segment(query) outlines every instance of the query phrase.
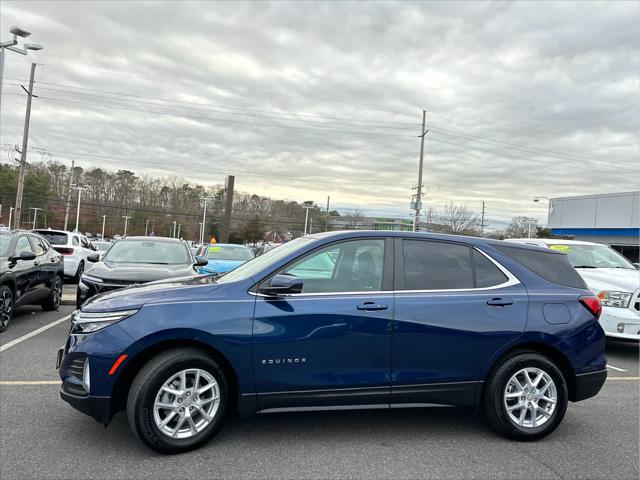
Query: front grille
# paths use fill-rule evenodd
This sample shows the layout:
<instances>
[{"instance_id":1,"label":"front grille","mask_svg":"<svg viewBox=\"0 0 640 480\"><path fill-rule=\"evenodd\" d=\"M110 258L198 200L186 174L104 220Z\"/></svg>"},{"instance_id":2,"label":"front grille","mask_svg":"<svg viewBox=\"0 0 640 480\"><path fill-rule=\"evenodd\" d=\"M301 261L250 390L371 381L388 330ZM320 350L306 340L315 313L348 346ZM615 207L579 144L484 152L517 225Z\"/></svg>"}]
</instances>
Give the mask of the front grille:
<instances>
[{"instance_id":1,"label":"front grille","mask_svg":"<svg viewBox=\"0 0 640 480\"><path fill-rule=\"evenodd\" d=\"M111 286L116 286L114 285L122 286L126 286L134 284L140 282L136 282L129 280L121 280L103 279L104 283Z\"/></svg>"},{"instance_id":2,"label":"front grille","mask_svg":"<svg viewBox=\"0 0 640 480\"><path fill-rule=\"evenodd\" d=\"M68 369L69 374L76 378L81 382L83 381L84 365L86 357L77 357L70 362Z\"/></svg>"}]
</instances>

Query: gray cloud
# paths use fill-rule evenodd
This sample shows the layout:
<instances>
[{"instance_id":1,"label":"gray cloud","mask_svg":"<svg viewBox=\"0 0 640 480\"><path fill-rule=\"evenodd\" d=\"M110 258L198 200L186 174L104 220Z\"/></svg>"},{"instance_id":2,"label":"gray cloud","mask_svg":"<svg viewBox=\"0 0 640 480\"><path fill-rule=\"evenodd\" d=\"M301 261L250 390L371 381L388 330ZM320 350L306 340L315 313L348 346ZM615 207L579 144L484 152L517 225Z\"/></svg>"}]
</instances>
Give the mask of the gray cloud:
<instances>
[{"instance_id":1,"label":"gray cloud","mask_svg":"<svg viewBox=\"0 0 640 480\"><path fill-rule=\"evenodd\" d=\"M638 2L429 2L422 3L276 2L234 3L135 2L1 2L1 38L14 23L34 31L33 40L45 44L45 50L28 59L9 53L6 57L1 143L19 143L25 102L14 83L27 77L29 60L37 58L37 99L34 105L30 144L50 149L60 161L74 157L70 152L98 155L105 158L74 156L85 167L129 168L141 174L176 175L206 183L221 183L226 173L236 174L238 189L279 197L323 203L329 194L338 207L358 206L374 213L407 215L411 184L416 183L420 110L425 107L432 130L427 135L425 171L428 204L439 210L444 202L454 200L477 210L484 199L494 226L513 215L530 214L545 220L545 206L530 201L534 197L637 189L640 184L639 142L638 138L640 53L638 31L640 8ZM525 150L505 146L502 141L522 146ZM155 98L191 103L158 102ZM295 113L290 117L267 112Z\"/></svg>"}]
</instances>

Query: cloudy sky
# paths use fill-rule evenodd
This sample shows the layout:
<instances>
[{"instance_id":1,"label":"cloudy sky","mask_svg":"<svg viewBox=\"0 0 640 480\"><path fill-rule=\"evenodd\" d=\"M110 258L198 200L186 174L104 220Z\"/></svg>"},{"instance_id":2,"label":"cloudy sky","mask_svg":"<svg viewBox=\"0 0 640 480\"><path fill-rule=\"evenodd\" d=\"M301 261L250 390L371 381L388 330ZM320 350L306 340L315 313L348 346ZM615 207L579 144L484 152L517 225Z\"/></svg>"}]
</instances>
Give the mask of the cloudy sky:
<instances>
[{"instance_id":1,"label":"cloudy sky","mask_svg":"<svg viewBox=\"0 0 640 480\"><path fill-rule=\"evenodd\" d=\"M531 198L635 190L640 186L640 2L628 2L354 2L232 2L18 2L3 0L0 6L1 40L9 40L8 29L15 24L34 32L29 41L45 44L45 50L25 57L7 51L2 95L1 144L20 144L26 97L17 84L27 84L30 61L38 62L30 144L50 152L56 160L69 163L72 157L82 167L128 168L139 174L180 177L212 185L221 183L227 174L236 174L236 189L292 200L324 202L329 194L335 208L359 207L368 213L408 216L411 188L417 181L421 111L427 110L424 179L427 205L439 212L446 201L462 202L478 212L484 200L492 228L514 215L532 215L546 221L546 203L534 203Z\"/></svg>"}]
</instances>

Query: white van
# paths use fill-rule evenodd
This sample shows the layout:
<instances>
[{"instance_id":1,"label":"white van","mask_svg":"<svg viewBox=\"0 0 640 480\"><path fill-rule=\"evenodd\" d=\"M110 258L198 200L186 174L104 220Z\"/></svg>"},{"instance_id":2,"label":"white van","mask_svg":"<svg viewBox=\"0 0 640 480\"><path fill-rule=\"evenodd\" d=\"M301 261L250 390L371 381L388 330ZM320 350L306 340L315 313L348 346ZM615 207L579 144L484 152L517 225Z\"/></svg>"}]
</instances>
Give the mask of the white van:
<instances>
[{"instance_id":1,"label":"white van","mask_svg":"<svg viewBox=\"0 0 640 480\"><path fill-rule=\"evenodd\" d=\"M640 340L640 271L630 262L616 251L605 245L589 242L568 240L529 238L523 239L509 239L504 241L545 247L566 253L571 263L585 281L589 288L600 298L603 308L600 322L608 337L624 339Z\"/></svg>"}]
</instances>

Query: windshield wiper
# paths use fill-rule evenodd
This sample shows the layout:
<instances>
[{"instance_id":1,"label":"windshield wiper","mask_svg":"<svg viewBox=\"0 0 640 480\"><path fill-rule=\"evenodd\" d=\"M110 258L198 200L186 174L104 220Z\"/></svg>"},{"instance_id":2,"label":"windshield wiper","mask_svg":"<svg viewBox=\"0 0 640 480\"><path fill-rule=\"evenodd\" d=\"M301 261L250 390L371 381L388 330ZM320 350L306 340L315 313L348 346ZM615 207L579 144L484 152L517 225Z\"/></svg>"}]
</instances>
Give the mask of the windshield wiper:
<instances>
[{"instance_id":1,"label":"windshield wiper","mask_svg":"<svg viewBox=\"0 0 640 480\"><path fill-rule=\"evenodd\" d=\"M590 268L592 269L599 268L599 267L588 265L577 265L579 266L574 266L574 268Z\"/></svg>"}]
</instances>

